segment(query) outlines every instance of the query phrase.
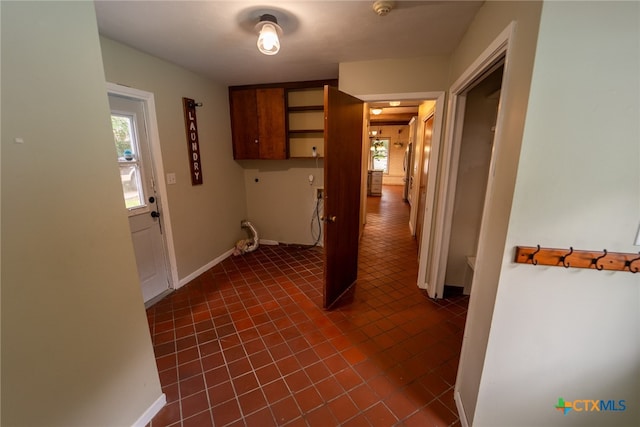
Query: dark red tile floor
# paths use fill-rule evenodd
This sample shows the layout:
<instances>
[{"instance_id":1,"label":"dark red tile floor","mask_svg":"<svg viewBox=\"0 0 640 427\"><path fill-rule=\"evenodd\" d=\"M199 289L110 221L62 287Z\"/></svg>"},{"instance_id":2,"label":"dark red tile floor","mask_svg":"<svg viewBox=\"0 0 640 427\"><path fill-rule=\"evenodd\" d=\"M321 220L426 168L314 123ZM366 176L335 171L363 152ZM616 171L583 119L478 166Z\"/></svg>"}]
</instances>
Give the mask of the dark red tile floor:
<instances>
[{"instance_id":1,"label":"dark red tile floor","mask_svg":"<svg viewBox=\"0 0 640 427\"><path fill-rule=\"evenodd\" d=\"M333 311L321 309L322 248L306 249L283 246L262 246L255 252L227 259L147 310L161 384L169 402L151 422L151 427L172 426L393 426L458 426L459 422L453 398L453 389L468 302L468 298L460 295L434 302L416 287L417 268L416 243L409 234L408 223L409 208L401 199L401 187L384 186L382 197L369 197L367 223L361 243L357 284Z\"/></svg>"}]
</instances>

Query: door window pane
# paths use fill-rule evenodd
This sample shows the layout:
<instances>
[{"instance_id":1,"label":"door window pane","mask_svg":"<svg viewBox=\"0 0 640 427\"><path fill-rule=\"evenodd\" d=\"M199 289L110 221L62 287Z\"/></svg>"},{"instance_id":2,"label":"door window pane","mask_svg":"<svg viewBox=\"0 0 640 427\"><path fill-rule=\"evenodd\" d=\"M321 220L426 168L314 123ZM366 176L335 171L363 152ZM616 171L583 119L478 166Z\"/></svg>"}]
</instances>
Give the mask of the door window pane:
<instances>
[{"instance_id":1,"label":"door window pane","mask_svg":"<svg viewBox=\"0 0 640 427\"><path fill-rule=\"evenodd\" d=\"M135 164L121 165L120 166L120 175L122 184L126 207L130 209L143 206L144 204L142 196L142 189L139 180L139 165Z\"/></svg>"},{"instance_id":2,"label":"door window pane","mask_svg":"<svg viewBox=\"0 0 640 427\"><path fill-rule=\"evenodd\" d=\"M117 153L124 198L127 209L133 209L145 206L143 189L140 178L140 165L138 156L138 152L133 123L133 117L120 115L112 115L111 118L114 137Z\"/></svg>"}]
</instances>

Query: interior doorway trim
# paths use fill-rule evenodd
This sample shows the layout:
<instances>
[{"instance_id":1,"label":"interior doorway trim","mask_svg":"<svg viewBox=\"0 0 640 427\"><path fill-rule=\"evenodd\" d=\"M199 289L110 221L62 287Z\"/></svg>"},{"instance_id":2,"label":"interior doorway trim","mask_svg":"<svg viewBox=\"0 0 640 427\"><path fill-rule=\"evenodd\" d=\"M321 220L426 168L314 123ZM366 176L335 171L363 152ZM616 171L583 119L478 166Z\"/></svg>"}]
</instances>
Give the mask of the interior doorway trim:
<instances>
[{"instance_id":1,"label":"interior doorway trim","mask_svg":"<svg viewBox=\"0 0 640 427\"><path fill-rule=\"evenodd\" d=\"M517 23L511 22L460 76L451 87L447 115L448 119L442 161L442 178L437 192L443 200L437 204L433 257L434 267L431 278L436 288L431 291L443 292L450 237L458 167L458 160L462 138L462 129L464 118L466 95L498 61L504 59L504 66L499 104L494 137L493 153L491 157L478 245L479 253L484 240L488 238L484 233L486 218L485 212L488 202L493 196L493 180L500 147L502 143L505 111L502 107L508 94L509 82L511 78L512 46ZM468 344L467 339L467 330L465 330L456 382L454 390L454 398L462 426L468 427L473 415L470 420L460 392L461 377L465 375L465 348ZM473 296L470 301L467 317L475 308Z\"/></svg>"},{"instance_id":2,"label":"interior doorway trim","mask_svg":"<svg viewBox=\"0 0 640 427\"><path fill-rule=\"evenodd\" d=\"M177 268L177 263L170 217L166 184L163 178L165 175L162 161L159 132L157 124L157 120L154 94L149 92L108 82L106 82L108 94L118 95L143 102L145 113L145 119L151 152L153 170L156 188L162 202L162 215L161 219L162 223L164 247L167 254L170 281L169 288L175 289L179 282Z\"/></svg>"},{"instance_id":3,"label":"interior doorway trim","mask_svg":"<svg viewBox=\"0 0 640 427\"><path fill-rule=\"evenodd\" d=\"M448 120L442 158L442 173L438 191L439 199L436 206L433 247L431 253L433 257L432 262L434 267L427 278L427 290L430 296L442 298L450 238L458 168L458 162L462 138L462 132L467 92L479 82L484 74L492 68L494 64L502 58L505 58L502 87L507 87L506 83L509 79L511 67L509 66L508 47L515 31L515 22L511 22L482 53L462 74L451 87L447 114ZM495 153L499 151L497 147L501 140L504 111L499 108L495 129L493 153L491 158L485 200L485 206L492 193L493 178L495 167ZM500 100L504 99L507 90L502 90Z\"/></svg>"},{"instance_id":4,"label":"interior doorway trim","mask_svg":"<svg viewBox=\"0 0 640 427\"><path fill-rule=\"evenodd\" d=\"M419 288L424 289L427 287L427 275L429 271L433 270L431 262L433 258L432 250L433 234L434 229L433 222L435 216L437 204L436 200L440 151L442 144L442 134L445 111L445 94L443 91L437 101L433 115L434 120L431 141L432 139L431 157L434 165L429 167L429 175L434 174L428 180L426 196L425 208L424 212L416 212L416 215L422 215L422 229L420 247L420 253L417 284ZM424 118L424 123L432 116L429 115Z\"/></svg>"}]
</instances>

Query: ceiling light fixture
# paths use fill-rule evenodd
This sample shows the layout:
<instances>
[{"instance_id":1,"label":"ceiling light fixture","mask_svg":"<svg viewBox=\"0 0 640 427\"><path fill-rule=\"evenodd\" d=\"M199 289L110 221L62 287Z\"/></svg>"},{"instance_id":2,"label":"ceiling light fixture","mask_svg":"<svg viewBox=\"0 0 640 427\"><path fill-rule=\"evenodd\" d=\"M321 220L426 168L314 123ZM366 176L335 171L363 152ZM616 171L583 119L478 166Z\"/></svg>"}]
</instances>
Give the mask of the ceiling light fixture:
<instances>
[{"instance_id":1,"label":"ceiling light fixture","mask_svg":"<svg viewBox=\"0 0 640 427\"><path fill-rule=\"evenodd\" d=\"M400 106L401 102L399 101L390 101L389 104L391 107L396 107Z\"/></svg>"},{"instance_id":2,"label":"ceiling light fixture","mask_svg":"<svg viewBox=\"0 0 640 427\"><path fill-rule=\"evenodd\" d=\"M279 35L282 35L282 28L278 25L276 17L270 14L265 14L260 16L259 22L256 26L256 29L259 33L257 44L257 46L260 52L266 55L274 55L278 53L280 49Z\"/></svg>"},{"instance_id":3,"label":"ceiling light fixture","mask_svg":"<svg viewBox=\"0 0 640 427\"><path fill-rule=\"evenodd\" d=\"M372 114L375 115L380 115L382 113L383 109L381 108L372 108L371 111Z\"/></svg>"},{"instance_id":4,"label":"ceiling light fixture","mask_svg":"<svg viewBox=\"0 0 640 427\"><path fill-rule=\"evenodd\" d=\"M385 0L378 0L374 2L373 7L373 11L380 16L385 16L393 9L395 5L395 1Z\"/></svg>"}]
</instances>

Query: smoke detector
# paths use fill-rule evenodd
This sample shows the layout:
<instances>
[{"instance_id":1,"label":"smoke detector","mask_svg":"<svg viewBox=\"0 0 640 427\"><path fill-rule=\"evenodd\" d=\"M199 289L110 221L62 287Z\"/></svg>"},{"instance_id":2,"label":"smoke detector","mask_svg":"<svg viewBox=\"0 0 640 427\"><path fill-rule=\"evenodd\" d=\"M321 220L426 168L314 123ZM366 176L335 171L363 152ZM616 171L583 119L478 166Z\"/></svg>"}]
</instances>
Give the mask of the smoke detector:
<instances>
[{"instance_id":1,"label":"smoke detector","mask_svg":"<svg viewBox=\"0 0 640 427\"><path fill-rule=\"evenodd\" d=\"M384 16L388 14L393 8L395 2L394 1L384 0L378 0L374 2L373 6L373 10L380 16Z\"/></svg>"}]
</instances>

